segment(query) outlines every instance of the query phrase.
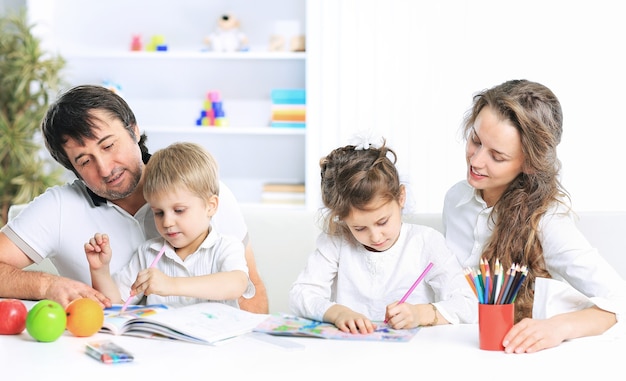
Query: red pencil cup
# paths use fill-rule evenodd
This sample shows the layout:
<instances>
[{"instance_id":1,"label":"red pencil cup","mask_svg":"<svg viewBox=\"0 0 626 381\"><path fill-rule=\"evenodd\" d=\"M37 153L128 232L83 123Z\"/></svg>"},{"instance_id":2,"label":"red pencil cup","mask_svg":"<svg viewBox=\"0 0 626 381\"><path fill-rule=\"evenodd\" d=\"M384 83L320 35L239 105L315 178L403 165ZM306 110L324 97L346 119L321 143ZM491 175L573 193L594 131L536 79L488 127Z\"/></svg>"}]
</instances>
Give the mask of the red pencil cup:
<instances>
[{"instance_id":1,"label":"red pencil cup","mask_svg":"<svg viewBox=\"0 0 626 381\"><path fill-rule=\"evenodd\" d=\"M505 335L514 326L514 304L481 304L479 306L479 343L480 349L498 351L504 350L502 343Z\"/></svg>"}]
</instances>

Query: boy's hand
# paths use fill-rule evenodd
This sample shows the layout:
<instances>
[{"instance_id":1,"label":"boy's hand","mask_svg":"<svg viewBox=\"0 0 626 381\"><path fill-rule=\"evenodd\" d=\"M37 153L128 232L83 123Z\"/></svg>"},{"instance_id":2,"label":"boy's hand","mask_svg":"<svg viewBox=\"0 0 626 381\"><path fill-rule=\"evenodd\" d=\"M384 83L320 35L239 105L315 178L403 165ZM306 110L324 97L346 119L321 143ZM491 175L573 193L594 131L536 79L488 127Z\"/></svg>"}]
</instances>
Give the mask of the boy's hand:
<instances>
[{"instance_id":1,"label":"boy's hand","mask_svg":"<svg viewBox=\"0 0 626 381\"><path fill-rule=\"evenodd\" d=\"M84 246L85 253L91 270L98 270L109 265L112 257L111 249L109 243L109 238L107 234L96 233Z\"/></svg>"},{"instance_id":2,"label":"boy's hand","mask_svg":"<svg viewBox=\"0 0 626 381\"><path fill-rule=\"evenodd\" d=\"M166 275L156 268L150 268L142 270L138 274L136 280L130 289L137 294L142 294L149 295L154 294L164 296L172 295L171 289L172 289L173 278Z\"/></svg>"}]
</instances>

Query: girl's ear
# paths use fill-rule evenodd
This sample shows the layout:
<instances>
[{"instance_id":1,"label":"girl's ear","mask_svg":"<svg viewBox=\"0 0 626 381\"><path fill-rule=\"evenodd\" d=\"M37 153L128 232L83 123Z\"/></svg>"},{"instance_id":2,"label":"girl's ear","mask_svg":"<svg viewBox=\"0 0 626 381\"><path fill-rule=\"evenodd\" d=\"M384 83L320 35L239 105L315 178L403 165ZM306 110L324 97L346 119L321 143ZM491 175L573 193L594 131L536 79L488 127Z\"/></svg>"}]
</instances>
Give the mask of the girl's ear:
<instances>
[{"instance_id":1,"label":"girl's ear","mask_svg":"<svg viewBox=\"0 0 626 381\"><path fill-rule=\"evenodd\" d=\"M400 195L398 201L399 204L401 208L405 208L404 207L406 200L406 189L405 185L400 185Z\"/></svg>"}]
</instances>

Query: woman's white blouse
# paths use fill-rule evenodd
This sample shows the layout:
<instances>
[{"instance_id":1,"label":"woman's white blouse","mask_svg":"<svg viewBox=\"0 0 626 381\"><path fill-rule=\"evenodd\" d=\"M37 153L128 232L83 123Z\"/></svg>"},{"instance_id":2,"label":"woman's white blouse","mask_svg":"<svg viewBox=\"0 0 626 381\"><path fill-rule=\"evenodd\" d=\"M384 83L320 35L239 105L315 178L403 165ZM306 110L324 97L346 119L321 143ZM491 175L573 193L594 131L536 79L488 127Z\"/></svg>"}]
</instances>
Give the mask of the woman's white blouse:
<instances>
[{"instance_id":1,"label":"woman's white blouse","mask_svg":"<svg viewBox=\"0 0 626 381\"><path fill-rule=\"evenodd\" d=\"M600 308L617 314L619 319L619 315L626 313L626 282L587 240L576 226L573 214L567 210L565 206L559 205L541 218L539 236L547 269L553 279L566 282ZM452 187L445 196L443 214L443 223L447 244L456 256L463 267L477 267L485 245L492 232L492 222L489 217L492 208L488 207L478 192L465 181L461 181ZM535 298L535 304L542 302Z\"/></svg>"},{"instance_id":2,"label":"woman's white blouse","mask_svg":"<svg viewBox=\"0 0 626 381\"><path fill-rule=\"evenodd\" d=\"M477 318L477 301L464 276L462 268L445 244L443 234L429 227L403 223L398 241L389 249L383 252L373 252L366 250L361 244L355 245L343 239L322 234L317 238L317 248L309 257L306 266L290 289L289 300L291 312L299 316L321 321L328 308L337 303L363 314L373 321L384 321L386 306L401 299L431 261L434 265L405 302L413 304L428 303L434 302L439 312L451 323L468 322L475 322Z\"/></svg>"}]
</instances>

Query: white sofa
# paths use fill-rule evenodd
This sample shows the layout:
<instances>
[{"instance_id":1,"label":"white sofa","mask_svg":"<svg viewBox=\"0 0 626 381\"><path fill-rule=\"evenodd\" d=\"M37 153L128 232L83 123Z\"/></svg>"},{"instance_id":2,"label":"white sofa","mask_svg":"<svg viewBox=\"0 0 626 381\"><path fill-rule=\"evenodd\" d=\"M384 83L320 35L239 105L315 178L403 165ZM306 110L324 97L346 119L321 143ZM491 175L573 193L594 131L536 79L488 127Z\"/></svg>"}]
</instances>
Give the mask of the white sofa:
<instances>
[{"instance_id":1,"label":"white sofa","mask_svg":"<svg viewBox=\"0 0 626 381\"><path fill-rule=\"evenodd\" d=\"M242 209L248 226L250 238L254 249L258 268L267 287L270 306L270 312L288 312L288 290L305 264L307 257L315 248L315 240L319 232L316 212L297 208L244 205ZM587 238L626 279L626 212L579 212L579 226ZM405 216L406 221L427 225L442 231L442 222L439 214L417 214ZM41 264L31 266L30 269L55 272L55 268L45 261ZM9 215L13 216L20 211L16 207Z\"/></svg>"},{"instance_id":2,"label":"white sofa","mask_svg":"<svg viewBox=\"0 0 626 381\"><path fill-rule=\"evenodd\" d=\"M305 264L307 256L315 249L315 239L319 231L316 219L316 212L290 209L269 209L262 207L244 207L244 212L258 267L267 288L270 305L270 312L288 312L288 290ZM579 212L579 226L587 238L612 265L626 278L626 212ZM442 232L442 223L440 214L415 214L405 216L406 221L430 226Z\"/></svg>"}]
</instances>

